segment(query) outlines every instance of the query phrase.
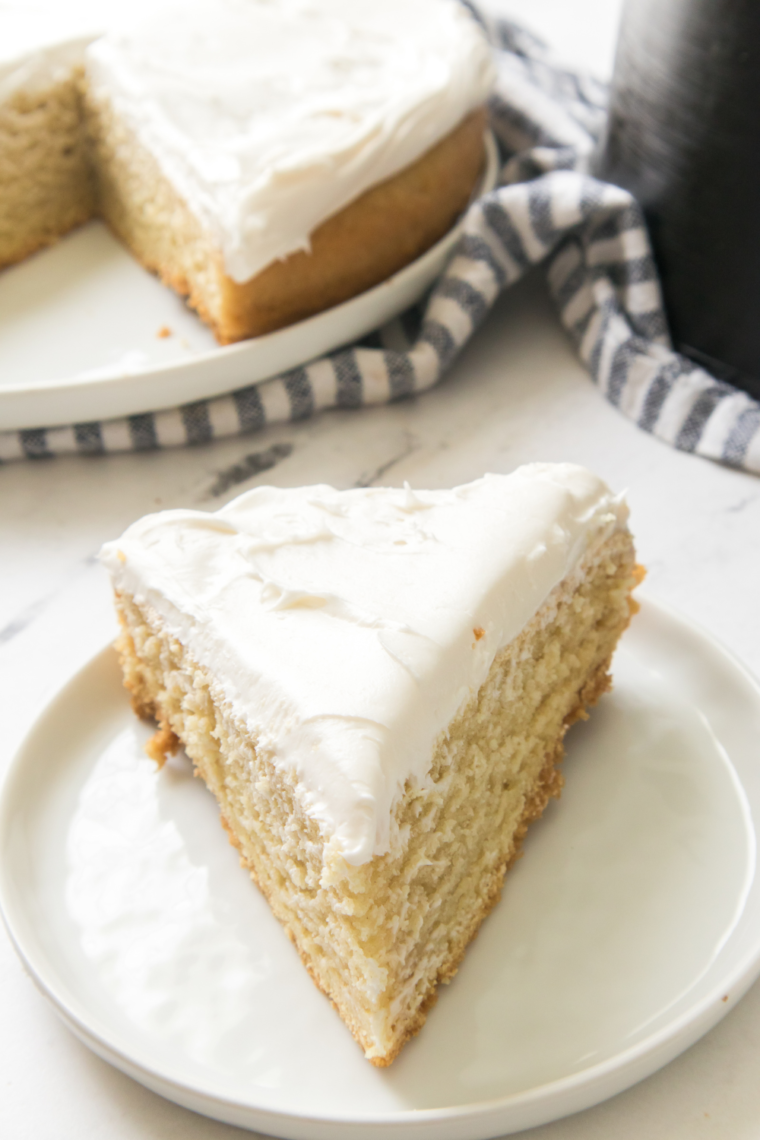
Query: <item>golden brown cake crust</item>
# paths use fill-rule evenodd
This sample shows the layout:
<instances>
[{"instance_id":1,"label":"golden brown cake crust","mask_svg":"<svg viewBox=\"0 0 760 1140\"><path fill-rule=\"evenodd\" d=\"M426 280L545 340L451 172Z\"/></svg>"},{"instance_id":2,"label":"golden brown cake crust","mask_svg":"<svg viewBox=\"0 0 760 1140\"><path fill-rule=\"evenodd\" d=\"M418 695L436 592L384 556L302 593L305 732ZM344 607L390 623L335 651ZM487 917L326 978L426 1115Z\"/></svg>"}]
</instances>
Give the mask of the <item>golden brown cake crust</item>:
<instances>
[{"instance_id":1,"label":"golden brown cake crust","mask_svg":"<svg viewBox=\"0 0 760 1140\"><path fill-rule=\"evenodd\" d=\"M446 233L466 207L483 168L486 115L482 108L468 115L458 127L413 164L389 180L375 186L317 228L311 238L311 253L300 251L270 265L251 281L240 285L225 276L222 291L226 315L223 327L215 330L222 343L278 329L340 303L380 283L421 255Z\"/></svg>"},{"instance_id":2,"label":"golden brown cake crust","mask_svg":"<svg viewBox=\"0 0 760 1140\"><path fill-rule=\"evenodd\" d=\"M425 252L449 230L467 205L483 169L486 113L482 107L468 115L454 130L418 160L387 181L373 187L317 228L311 238L311 253L300 251L272 264L242 285L225 275L220 254L156 164L112 113L109 104L88 100L89 127L99 190L99 209L104 220L141 263L182 296L212 328L218 341L224 344L274 331L330 308L380 283Z\"/></svg>"}]
</instances>

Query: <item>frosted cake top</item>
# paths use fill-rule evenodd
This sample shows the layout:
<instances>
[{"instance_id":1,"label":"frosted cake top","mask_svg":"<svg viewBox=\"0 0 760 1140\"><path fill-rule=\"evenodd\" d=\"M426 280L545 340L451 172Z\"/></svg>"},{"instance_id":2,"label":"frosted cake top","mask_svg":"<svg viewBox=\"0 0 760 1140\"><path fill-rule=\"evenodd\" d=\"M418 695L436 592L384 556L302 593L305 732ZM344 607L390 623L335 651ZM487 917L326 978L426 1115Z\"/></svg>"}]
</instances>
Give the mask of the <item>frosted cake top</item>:
<instances>
[{"instance_id":1,"label":"frosted cake top","mask_svg":"<svg viewBox=\"0 0 760 1140\"><path fill-rule=\"evenodd\" d=\"M311 232L370 187L386 180L417 160L487 98L495 77L489 49L480 27L457 0L210 0L183 0L182 4L162 3L156 14L125 29L112 31L88 48L88 79L95 94L104 96L158 162L163 173L207 229L222 252L225 272L239 283L248 280L272 262L308 246Z\"/></svg>"},{"instance_id":2,"label":"frosted cake top","mask_svg":"<svg viewBox=\"0 0 760 1140\"><path fill-rule=\"evenodd\" d=\"M532 464L508 476L490 475L454 490L366 489L339 492L325 485L297 489L255 488L214 514L176 509L143 517L101 552L116 587L159 614L164 626L215 679L215 698L224 700L274 763L296 769L302 803L334 848L349 862L358 865L387 850L392 806L408 777L425 780L436 739L485 680L496 653L518 635L555 587L578 565L589 545L626 526L627 508L596 476L577 466Z\"/></svg>"}]
</instances>

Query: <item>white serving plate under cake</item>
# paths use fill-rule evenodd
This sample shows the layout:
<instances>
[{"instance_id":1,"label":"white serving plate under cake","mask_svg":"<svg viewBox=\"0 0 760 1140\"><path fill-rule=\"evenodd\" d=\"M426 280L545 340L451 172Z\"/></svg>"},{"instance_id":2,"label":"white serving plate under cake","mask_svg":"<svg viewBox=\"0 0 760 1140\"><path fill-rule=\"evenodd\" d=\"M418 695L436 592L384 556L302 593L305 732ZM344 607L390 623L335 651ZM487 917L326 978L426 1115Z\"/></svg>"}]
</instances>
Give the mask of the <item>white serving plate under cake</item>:
<instances>
[{"instance_id":1,"label":"white serving plate under cake","mask_svg":"<svg viewBox=\"0 0 760 1140\"><path fill-rule=\"evenodd\" d=\"M95 1052L157 1093L210 1117L294 1140L480 1140L537 1125L595 1104L655 1071L699 1038L737 1003L760 969L760 899L756 839L760 802L760 688L713 638L647 599L615 654L615 688L568 738L565 791L527 836L525 856L509 873L501 902L484 925L452 985L444 988L425 1028L388 1070L372 1067L306 974L292 946L222 834L214 800L180 757L160 773L141 750L152 729L133 718L113 650L107 648L78 673L40 717L10 768L0 801L0 902L11 936L32 977L69 1027Z\"/></svg>"},{"instance_id":2,"label":"white serving plate under cake","mask_svg":"<svg viewBox=\"0 0 760 1140\"><path fill-rule=\"evenodd\" d=\"M462 231L461 218L448 234L416 261L374 288L316 316L276 332L228 346L218 346L211 332L180 299L137 264L100 222L92 222L27 261L0 272L0 430L46 427L119 417L171 407L222 394L271 377L352 342L395 317L422 297L441 273ZM498 179L498 154L494 138L488 133L486 168L476 196L492 190Z\"/></svg>"}]
</instances>

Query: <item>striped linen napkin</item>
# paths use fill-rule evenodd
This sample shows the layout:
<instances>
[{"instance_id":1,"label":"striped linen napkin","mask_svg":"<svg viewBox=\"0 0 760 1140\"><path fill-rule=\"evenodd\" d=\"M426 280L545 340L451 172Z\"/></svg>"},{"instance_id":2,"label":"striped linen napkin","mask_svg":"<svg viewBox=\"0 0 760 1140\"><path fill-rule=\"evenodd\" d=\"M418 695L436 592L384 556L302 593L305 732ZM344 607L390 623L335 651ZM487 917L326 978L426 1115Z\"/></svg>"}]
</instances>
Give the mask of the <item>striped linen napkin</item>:
<instances>
[{"instance_id":1,"label":"striped linen napkin","mask_svg":"<svg viewBox=\"0 0 760 1140\"><path fill-rule=\"evenodd\" d=\"M476 201L466 215L464 233L448 266L426 301L354 346L226 396L122 419L0 433L0 461L75 453L90 455L195 444L262 429L272 423L302 420L328 408L357 408L418 394L435 385L488 312L498 295L538 262L546 261L548 282L559 313L593 379L608 400L640 428L679 449L760 474L760 402L716 378L671 349L657 275L641 210L628 192L590 177L589 161L605 122L606 86L556 65L541 42L512 22L488 17L464 0L485 29L497 56L498 80L490 105L491 124L504 159L498 188Z\"/></svg>"}]
</instances>

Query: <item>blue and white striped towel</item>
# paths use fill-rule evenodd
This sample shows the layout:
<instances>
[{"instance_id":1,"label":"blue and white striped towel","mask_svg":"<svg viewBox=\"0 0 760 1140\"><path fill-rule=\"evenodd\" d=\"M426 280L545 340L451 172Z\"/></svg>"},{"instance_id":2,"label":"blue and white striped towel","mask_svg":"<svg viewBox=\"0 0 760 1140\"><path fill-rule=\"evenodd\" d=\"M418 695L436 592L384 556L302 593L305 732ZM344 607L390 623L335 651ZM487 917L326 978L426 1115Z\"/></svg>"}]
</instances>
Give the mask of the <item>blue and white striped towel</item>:
<instances>
[{"instance_id":1,"label":"blue and white striped towel","mask_svg":"<svg viewBox=\"0 0 760 1140\"><path fill-rule=\"evenodd\" d=\"M504 161L499 187L473 204L466 215L465 232L448 267L423 306L414 308L358 345L229 395L160 412L70 426L0 433L0 461L74 453L93 454L194 444L261 429L271 423L301 420L328 408L358 408L418 394L435 385L490 309L497 296L536 263L547 261L549 284L560 315L595 383L611 403L641 428L677 448L760 474L760 403L714 377L671 349L656 271L641 211L628 193L588 175L589 160L605 121L606 87L555 65L541 42L509 21L490 19L468 4L493 43L499 75L489 111Z\"/></svg>"}]
</instances>

